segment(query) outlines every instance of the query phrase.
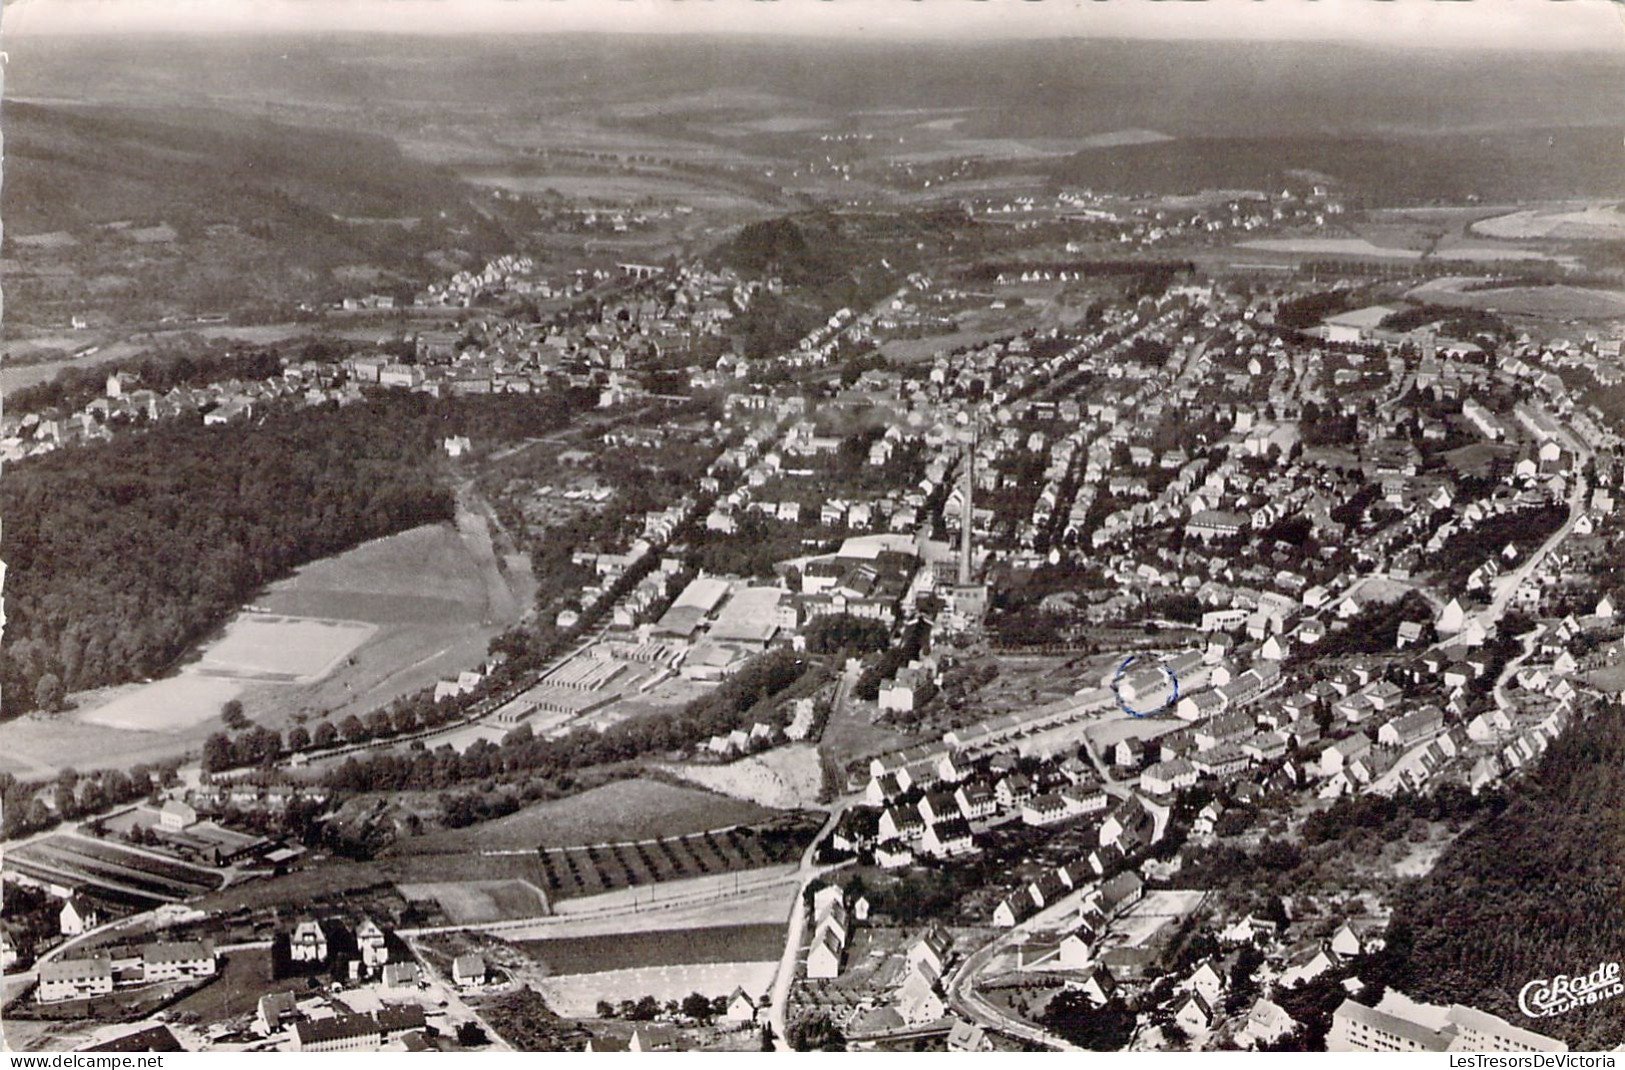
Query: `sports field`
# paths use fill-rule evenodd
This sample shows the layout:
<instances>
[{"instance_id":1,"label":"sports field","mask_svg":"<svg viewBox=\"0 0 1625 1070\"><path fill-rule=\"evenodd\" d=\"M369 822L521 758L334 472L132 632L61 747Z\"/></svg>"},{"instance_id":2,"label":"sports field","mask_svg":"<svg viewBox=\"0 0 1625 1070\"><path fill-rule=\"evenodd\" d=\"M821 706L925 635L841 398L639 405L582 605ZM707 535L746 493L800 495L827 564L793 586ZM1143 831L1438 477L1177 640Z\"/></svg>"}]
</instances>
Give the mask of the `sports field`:
<instances>
[{"instance_id":1,"label":"sports field","mask_svg":"<svg viewBox=\"0 0 1625 1070\"><path fill-rule=\"evenodd\" d=\"M409 900L433 899L453 924L470 924L544 916L548 913L546 898L528 881L510 879L398 884L399 891Z\"/></svg>"},{"instance_id":2,"label":"sports field","mask_svg":"<svg viewBox=\"0 0 1625 1070\"><path fill-rule=\"evenodd\" d=\"M376 626L358 621L305 618L265 614L244 614L230 624L222 638L208 648L196 668L203 674L267 680L308 681L324 676L376 631Z\"/></svg>"}]
</instances>

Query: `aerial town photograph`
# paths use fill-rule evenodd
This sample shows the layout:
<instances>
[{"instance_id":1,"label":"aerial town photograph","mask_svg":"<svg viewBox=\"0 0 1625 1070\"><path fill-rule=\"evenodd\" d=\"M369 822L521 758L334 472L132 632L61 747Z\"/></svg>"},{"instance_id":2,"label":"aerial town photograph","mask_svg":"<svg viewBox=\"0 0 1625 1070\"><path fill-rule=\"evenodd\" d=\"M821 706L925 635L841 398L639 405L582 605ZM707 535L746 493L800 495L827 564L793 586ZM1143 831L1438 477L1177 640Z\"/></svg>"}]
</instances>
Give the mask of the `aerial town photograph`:
<instances>
[{"instance_id":1,"label":"aerial town photograph","mask_svg":"<svg viewBox=\"0 0 1625 1070\"><path fill-rule=\"evenodd\" d=\"M5 4L0 355L0 944L3 1046L12 1065L161 1067L162 1061L22 1063L23 1053L434 1052L1433 1052L1515 1054L1500 1066L1614 1066L1625 1023L1625 10L1613 2L893 0L17 0Z\"/></svg>"}]
</instances>

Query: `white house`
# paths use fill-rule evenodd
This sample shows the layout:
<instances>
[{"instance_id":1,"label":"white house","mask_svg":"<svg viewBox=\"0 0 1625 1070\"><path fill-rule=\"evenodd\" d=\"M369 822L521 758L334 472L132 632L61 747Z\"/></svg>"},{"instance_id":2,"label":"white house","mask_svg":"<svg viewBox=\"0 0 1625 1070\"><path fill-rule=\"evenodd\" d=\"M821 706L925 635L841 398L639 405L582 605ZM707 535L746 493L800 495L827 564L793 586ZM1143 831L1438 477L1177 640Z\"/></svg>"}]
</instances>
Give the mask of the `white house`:
<instances>
[{"instance_id":1,"label":"white house","mask_svg":"<svg viewBox=\"0 0 1625 1070\"><path fill-rule=\"evenodd\" d=\"M483 957L475 952L456 956L453 962L452 979L458 986L469 987L483 985L487 978L487 965Z\"/></svg>"},{"instance_id":2,"label":"white house","mask_svg":"<svg viewBox=\"0 0 1625 1070\"><path fill-rule=\"evenodd\" d=\"M832 979L839 976L843 949L840 943L831 930L825 929L818 934L809 950L807 958L807 976L811 979Z\"/></svg>"}]
</instances>

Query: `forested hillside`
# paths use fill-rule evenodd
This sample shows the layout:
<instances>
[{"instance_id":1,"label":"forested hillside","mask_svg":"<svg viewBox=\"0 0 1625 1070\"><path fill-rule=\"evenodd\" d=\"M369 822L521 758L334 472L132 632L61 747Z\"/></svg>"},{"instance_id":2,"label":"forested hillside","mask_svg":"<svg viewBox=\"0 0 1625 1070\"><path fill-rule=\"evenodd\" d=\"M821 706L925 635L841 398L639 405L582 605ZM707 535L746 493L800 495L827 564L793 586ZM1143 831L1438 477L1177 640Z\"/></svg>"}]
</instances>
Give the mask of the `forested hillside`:
<instances>
[{"instance_id":1,"label":"forested hillside","mask_svg":"<svg viewBox=\"0 0 1625 1070\"><path fill-rule=\"evenodd\" d=\"M1572 728L1552 746L1536 771L1521 786L1509 808L1468 831L1449 848L1430 874L1402 894L1390 930L1392 977L1378 978L1418 998L1476 1006L1590 1051L1625 1042L1625 1003L1617 998L1536 1022L1522 1016L1516 1003L1519 990L1528 982L1561 974L1583 974L1625 955L1625 827L1619 804L1625 796L1625 714L1614 708Z\"/></svg>"},{"instance_id":2,"label":"forested hillside","mask_svg":"<svg viewBox=\"0 0 1625 1070\"><path fill-rule=\"evenodd\" d=\"M499 428L523 436L556 426L567 417L569 399L527 400L522 413L507 412L502 398L441 401L403 394L341 408L273 412L251 427L173 423L8 466L0 488L0 515L6 517L0 553L8 563L6 646L0 658L6 714L56 705L67 691L122 682L159 672L265 584L300 565L380 536L451 517L454 499L437 475L438 448L443 435L472 431L486 438Z\"/></svg>"}]
</instances>

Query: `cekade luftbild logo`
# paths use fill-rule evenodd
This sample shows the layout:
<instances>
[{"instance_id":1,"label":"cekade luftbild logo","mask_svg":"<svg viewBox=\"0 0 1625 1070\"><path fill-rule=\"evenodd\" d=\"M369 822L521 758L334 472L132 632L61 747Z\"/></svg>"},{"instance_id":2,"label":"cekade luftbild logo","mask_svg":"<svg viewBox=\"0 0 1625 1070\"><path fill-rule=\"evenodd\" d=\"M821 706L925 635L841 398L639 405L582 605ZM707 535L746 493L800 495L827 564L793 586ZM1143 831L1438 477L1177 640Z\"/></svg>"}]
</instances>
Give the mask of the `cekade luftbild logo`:
<instances>
[{"instance_id":1,"label":"cekade luftbild logo","mask_svg":"<svg viewBox=\"0 0 1625 1070\"><path fill-rule=\"evenodd\" d=\"M1536 979L1526 984L1519 992L1519 1006L1524 1015L1533 1018L1551 1017L1584 1006L1625 995L1625 990L1620 961L1602 962L1588 974L1558 975L1550 979Z\"/></svg>"}]
</instances>

